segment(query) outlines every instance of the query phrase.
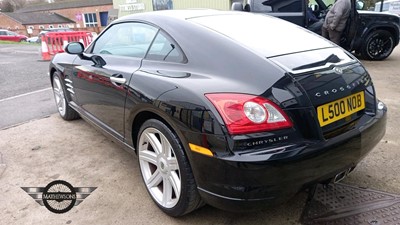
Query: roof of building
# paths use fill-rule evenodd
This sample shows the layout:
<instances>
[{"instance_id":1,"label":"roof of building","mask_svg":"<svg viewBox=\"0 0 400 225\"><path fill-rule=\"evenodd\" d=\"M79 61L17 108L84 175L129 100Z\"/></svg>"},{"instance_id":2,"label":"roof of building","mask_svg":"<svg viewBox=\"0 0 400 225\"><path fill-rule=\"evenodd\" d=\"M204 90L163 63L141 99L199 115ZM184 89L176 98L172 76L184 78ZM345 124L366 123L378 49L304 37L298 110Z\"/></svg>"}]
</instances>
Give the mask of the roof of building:
<instances>
[{"instance_id":1,"label":"roof of building","mask_svg":"<svg viewBox=\"0 0 400 225\"><path fill-rule=\"evenodd\" d=\"M76 22L72 20L62 16L56 13L31 12L30 12L26 13L1 13L22 24L22 25L39 24L55 24L70 23L74 23Z\"/></svg>"},{"instance_id":2,"label":"roof of building","mask_svg":"<svg viewBox=\"0 0 400 225\"><path fill-rule=\"evenodd\" d=\"M110 0L98 0L94 1L88 0L73 0L69 1L64 1L52 3L47 3L35 4L29 5L23 8L16 11L17 12L30 12L47 11L63 9L74 8L86 7L95 6L108 5L112 5L114 1Z\"/></svg>"}]
</instances>

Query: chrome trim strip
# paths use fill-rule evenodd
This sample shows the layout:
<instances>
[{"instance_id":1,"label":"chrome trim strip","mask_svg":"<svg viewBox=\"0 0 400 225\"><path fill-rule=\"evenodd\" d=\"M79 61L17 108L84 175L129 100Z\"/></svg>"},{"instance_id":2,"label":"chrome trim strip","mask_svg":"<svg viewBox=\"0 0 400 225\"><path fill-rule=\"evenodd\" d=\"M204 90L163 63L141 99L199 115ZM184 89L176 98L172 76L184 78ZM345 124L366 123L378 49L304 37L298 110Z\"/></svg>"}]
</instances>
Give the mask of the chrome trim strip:
<instances>
[{"instance_id":1,"label":"chrome trim strip","mask_svg":"<svg viewBox=\"0 0 400 225\"><path fill-rule=\"evenodd\" d=\"M67 88L67 92L68 91L73 94L75 94L73 90L71 88Z\"/></svg>"},{"instance_id":2,"label":"chrome trim strip","mask_svg":"<svg viewBox=\"0 0 400 225\"><path fill-rule=\"evenodd\" d=\"M337 66L343 66L352 64L357 62L356 60L350 59L348 60L344 60L338 63L326 63L325 65L321 66L315 67L299 70L294 70L290 69L284 65L276 61L273 62L277 64L277 65L289 72L290 74L294 74L294 75L298 74L307 73L312 71L321 70L331 69L332 70Z\"/></svg>"}]
</instances>

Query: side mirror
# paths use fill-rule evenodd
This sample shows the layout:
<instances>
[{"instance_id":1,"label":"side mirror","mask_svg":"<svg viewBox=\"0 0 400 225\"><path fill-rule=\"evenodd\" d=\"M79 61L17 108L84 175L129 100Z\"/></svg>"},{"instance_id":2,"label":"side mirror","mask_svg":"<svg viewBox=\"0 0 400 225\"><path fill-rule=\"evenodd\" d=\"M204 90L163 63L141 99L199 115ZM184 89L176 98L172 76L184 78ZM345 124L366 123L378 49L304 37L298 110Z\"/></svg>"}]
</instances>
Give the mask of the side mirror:
<instances>
[{"instance_id":1,"label":"side mirror","mask_svg":"<svg viewBox=\"0 0 400 225\"><path fill-rule=\"evenodd\" d=\"M67 45L65 49L65 50L68 54L72 54L79 55L83 54L84 48L83 44L79 42L72 42L68 44Z\"/></svg>"},{"instance_id":2,"label":"side mirror","mask_svg":"<svg viewBox=\"0 0 400 225\"><path fill-rule=\"evenodd\" d=\"M362 10L364 8L365 4L363 1L358 0L356 3L356 9L358 10Z\"/></svg>"},{"instance_id":3,"label":"side mirror","mask_svg":"<svg viewBox=\"0 0 400 225\"><path fill-rule=\"evenodd\" d=\"M243 4L239 2L236 2L232 3L232 5L231 10L234 11L243 11Z\"/></svg>"}]
</instances>

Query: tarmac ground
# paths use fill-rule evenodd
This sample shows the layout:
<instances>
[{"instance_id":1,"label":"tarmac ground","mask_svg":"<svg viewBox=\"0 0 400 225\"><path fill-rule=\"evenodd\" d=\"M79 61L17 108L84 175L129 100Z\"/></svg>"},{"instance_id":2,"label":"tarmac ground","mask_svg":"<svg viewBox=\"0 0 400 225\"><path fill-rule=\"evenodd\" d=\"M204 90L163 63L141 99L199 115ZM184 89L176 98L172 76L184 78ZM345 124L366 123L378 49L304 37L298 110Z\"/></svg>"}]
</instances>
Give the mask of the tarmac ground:
<instances>
[{"instance_id":1,"label":"tarmac ground","mask_svg":"<svg viewBox=\"0 0 400 225\"><path fill-rule=\"evenodd\" d=\"M251 213L233 213L206 206L181 218L173 218L162 213L152 201L143 184L136 157L126 152L82 120L67 122L63 120L53 111L49 111L25 122L6 126L0 129L0 224L272 224L276 225L299 224L306 203L307 193L301 192L286 204ZM373 79L378 97L387 104L389 112L386 135L374 149L343 182L353 186L359 186L400 195L400 147L400 50L398 46L388 60L375 62L363 61ZM43 187L55 180L66 180L75 187L97 187L82 203L63 214L54 214L39 204L21 187ZM1 111L3 111L2 104L6 105L13 104L12 96L4 96L5 101L0 100ZM50 95L45 99L54 101ZM24 67L16 63L16 67ZM43 91L47 87L40 87ZM26 100L21 102L29 104Z\"/></svg>"}]
</instances>

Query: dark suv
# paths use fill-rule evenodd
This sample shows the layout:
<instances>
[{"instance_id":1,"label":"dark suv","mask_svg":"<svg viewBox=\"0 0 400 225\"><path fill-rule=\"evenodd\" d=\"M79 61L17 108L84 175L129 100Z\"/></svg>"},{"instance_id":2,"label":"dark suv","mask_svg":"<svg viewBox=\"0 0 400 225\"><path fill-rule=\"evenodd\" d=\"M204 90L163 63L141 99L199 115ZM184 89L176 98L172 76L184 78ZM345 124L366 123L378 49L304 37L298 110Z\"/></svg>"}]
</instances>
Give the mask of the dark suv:
<instances>
[{"instance_id":1,"label":"dark suv","mask_svg":"<svg viewBox=\"0 0 400 225\"><path fill-rule=\"evenodd\" d=\"M344 32L341 41L341 46L347 50L355 53L365 59L374 60L382 60L388 57L392 52L394 48L399 42L400 17L393 14L365 11L361 10L364 6L364 2L355 0L351 0L352 6L350 15ZM232 10L238 10L258 13L262 13L278 17L306 28L308 27L306 16L307 5L305 0L244 0L244 4L236 2L232 4ZM313 5L311 5L314 14L319 18L323 19L331 6L332 0L315 0Z\"/></svg>"}]
</instances>

